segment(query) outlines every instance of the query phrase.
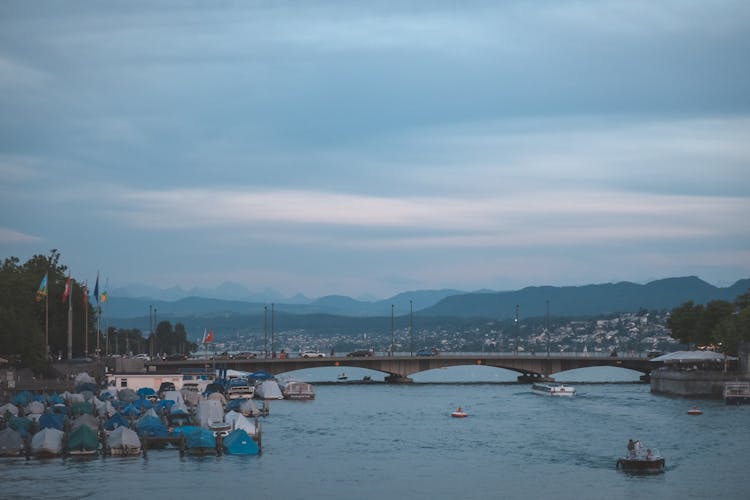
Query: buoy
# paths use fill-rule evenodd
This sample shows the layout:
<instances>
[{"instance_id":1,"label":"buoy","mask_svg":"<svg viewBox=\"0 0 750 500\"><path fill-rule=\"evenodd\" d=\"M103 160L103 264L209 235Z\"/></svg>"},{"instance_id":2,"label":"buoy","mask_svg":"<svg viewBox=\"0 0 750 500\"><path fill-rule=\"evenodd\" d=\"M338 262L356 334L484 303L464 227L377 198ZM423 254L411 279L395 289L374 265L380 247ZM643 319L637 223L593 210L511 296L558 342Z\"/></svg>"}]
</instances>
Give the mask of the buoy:
<instances>
[{"instance_id":1,"label":"buoy","mask_svg":"<svg viewBox=\"0 0 750 500\"><path fill-rule=\"evenodd\" d=\"M690 415L702 415L703 412L695 406L686 412Z\"/></svg>"}]
</instances>

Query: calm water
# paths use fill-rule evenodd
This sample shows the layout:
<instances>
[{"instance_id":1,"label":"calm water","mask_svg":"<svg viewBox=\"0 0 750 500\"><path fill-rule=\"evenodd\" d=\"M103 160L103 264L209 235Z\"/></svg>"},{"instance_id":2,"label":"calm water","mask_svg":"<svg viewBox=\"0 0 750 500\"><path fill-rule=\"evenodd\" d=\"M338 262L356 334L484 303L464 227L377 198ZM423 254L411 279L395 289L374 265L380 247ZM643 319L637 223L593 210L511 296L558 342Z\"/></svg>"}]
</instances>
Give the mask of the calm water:
<instances>
[{"instance_id":1,"label":"calm water","mask_svg":"<svg viewBox=\"0 0 750 500\"><path fill-rule=\"evenodd\" d=\"M263 420L264 450L262 457L179 457L177 450L151 451L148 458L30 461L11 459L2 462L2 498L90 498L113 499L153 498L200 499L210 498L353 499L407 498L412 499L580 498L749 498L750 480L747 473L750 456L750 407L728 407L719 401L697 401L651 395L648 385L619 384L579 385L576 398L556 399L533 395L528 385L418 385L406 386L317 385L315 402L273 402L270 416ZM628 438L640 439L646 446L658 448L667 461L667 472L656 476L632 476L615 470L615 459L624 454ZM460 404L471 416L466 419L451 419L448 414ZM705 412L696 418L685 413L695 403Z\"/></svg>"}]
</instances>

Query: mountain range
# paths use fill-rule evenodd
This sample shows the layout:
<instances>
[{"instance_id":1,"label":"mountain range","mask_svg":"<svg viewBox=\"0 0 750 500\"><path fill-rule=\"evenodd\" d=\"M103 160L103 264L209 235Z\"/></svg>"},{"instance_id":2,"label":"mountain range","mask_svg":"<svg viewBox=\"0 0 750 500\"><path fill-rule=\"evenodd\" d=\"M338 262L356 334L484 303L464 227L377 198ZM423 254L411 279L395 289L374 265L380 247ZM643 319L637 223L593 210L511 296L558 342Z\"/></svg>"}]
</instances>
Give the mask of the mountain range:
<instances>
[{"instance_id":1,"label":"mountain range","mask_svg":"<svg viewBox=\"0 0 750 500\"><path fill-rule=\"evenodd\" d=\"M519 290L498 292L493 291L467 292L451 289L404 292L384 300L361 300L339 295L332 295L313 300L300 295L288 299L269 289L255 295L241 285L226 283L213 290L194 289L190 292L203 295L182 296L177 299L167 299L187 292L177 288L161 290L140 286L112 290L105 314L110 318L148 318L150 309L155 310L158 319L204 316L263 315L265 310L294 315L330 315L362 318L369 317L405 316L411 311L423 317L486 318L506 319L514 317L517 305L519 315L526 317L541 317L548 312L554 316L582 316L635 311L640 309L657 310L671 309L687 301L705 303L714 300L733 300L750 289L750 279L742 279L727 287L716 287L694 276L656 280L645 284L627 282L558 287L550 286L527 287ZM152 293L139 297L136 293Z\"/></svg>"}]
</instances>

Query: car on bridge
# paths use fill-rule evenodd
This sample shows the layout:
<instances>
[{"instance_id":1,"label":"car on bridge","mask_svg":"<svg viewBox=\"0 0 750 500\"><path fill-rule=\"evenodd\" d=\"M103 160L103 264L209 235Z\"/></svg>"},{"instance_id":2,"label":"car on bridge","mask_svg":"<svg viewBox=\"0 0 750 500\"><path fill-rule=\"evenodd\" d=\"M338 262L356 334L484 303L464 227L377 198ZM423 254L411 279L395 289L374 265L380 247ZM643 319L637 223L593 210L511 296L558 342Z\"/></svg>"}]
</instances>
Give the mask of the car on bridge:
<instances>
[{"instance_id":1,"label":"car on bridge","mask_svg":"<svg viewBox=\"0 0 750 500\"><path fill-rule=\"evenodd\" d=\"M300 357L307 358L321 358L326 356L326 354L324 353L312 350L308 350L310 351L303 351L300 355Z\"/></svg>"},{"instance_id":2,"label":"car on bridge","mask_svg":"<svg viewBox=\"0 0 750 500\"><path fill-rule=\"evenodd\" d=\"M372 349L360 349L351 352L346 355L348 357L370 357L374 356L374 350Z\"/></svg>"}]
</instances>

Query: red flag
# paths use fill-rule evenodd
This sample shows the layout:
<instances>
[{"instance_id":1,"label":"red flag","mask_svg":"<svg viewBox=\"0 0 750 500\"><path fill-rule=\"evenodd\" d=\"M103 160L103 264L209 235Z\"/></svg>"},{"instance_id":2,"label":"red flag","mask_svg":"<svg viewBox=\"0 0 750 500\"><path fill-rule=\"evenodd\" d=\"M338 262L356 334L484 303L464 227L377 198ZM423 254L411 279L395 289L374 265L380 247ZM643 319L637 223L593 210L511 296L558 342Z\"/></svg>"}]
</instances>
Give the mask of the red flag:
<instances>
[{"instance_id":1,"label":"red flag","mask_svg":"<svg viewBox=\"0 0 750 500\"><path fill-rule=\"evenodd\" d=\"M213 342L214 336L212 329L211 331L209 331L205 338L204 343L206 343Z\"/></svg>"},{"instance_id":2,"label":"red flag","mask_svg":"<svg viewBox=\"0 0 750 500\"><path fill-rule=\"evenodd\" d=\"M65 303L68 299L70 294L71 288L71 280L70 271L66 282L62 297L62 303Z\"/></svg>"},{"instance_id":3,"label":"red flag","mask_svg":"<svg viewBox=\"0 0 750 500\"><path fill-rule=\"evenodd\" d=\"M83 289L83 295L84 309L87 308L88 304L88 293L87 286L88 285L84 284Z\"/></svg>"}]
</instances>

